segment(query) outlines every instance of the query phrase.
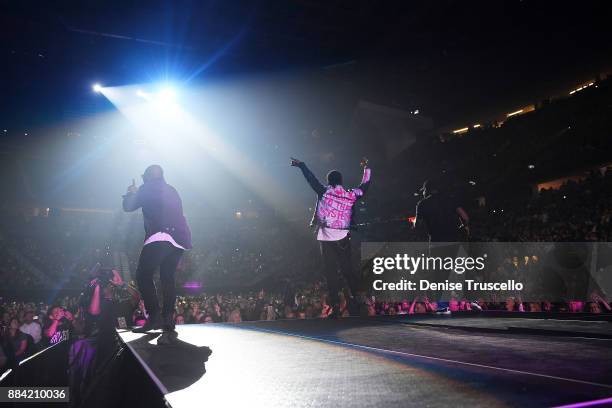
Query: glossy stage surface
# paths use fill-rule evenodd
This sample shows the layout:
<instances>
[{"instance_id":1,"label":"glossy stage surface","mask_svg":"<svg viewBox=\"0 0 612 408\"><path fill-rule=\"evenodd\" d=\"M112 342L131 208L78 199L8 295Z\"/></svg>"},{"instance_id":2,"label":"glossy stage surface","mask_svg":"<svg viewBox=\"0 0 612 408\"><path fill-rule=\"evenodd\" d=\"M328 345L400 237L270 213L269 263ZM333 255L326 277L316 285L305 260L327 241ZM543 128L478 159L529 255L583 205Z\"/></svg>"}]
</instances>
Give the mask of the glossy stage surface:
<instances>
[{"instance_id":1,"label":"glossy stage surface","mask_svg":"<svg viewBox=\"0 0 612 408\"><path fill-rule=\"evenodd\" d=\"M178 327L179 341L176 345L164 346L155 344L160 333L142 334L120 332L121 337L157 384L173 408L213 406L244 407L505 407L598 406L612 406L612 323L605 319L597 321L487 317L434 317L417 318L349 318L337 320L293 320L228 324L182 325Z\"/></svg>"}]
</instances>

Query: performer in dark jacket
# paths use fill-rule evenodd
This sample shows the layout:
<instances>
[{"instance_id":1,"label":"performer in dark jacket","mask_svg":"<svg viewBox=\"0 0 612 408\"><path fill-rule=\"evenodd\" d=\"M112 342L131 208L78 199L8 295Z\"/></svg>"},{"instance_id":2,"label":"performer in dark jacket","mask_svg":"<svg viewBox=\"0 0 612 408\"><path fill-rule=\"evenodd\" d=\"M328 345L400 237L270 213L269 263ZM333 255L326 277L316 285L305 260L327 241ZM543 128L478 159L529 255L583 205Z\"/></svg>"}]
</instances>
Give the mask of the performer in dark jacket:
<instances>
[{"instance_id":1,"label":"performer in dark jacket","mask_svg":"<svg viewBox=\"0 0 612 408\"><path fill-rule=\"evenodd\" d=\"M191 233L183 214L182 201L176 189L165 182L161 165L150 165L142 176L144 183L141 187L137 188L134 181L128 188L127 194L123 196L123 211L130 212L142 208L144 222L145 236L144 244L140 256L136 276L137 281L149 318L143 327L134 329L134 332L144 332L156 329L163 328L165 334L158 340L158 344L170 342L176 338L173 316L176 298L175 281L175 272L184 251L192 248L191 239ZM159 267L162 287L163 307L160 315L153 275Z\"/></svg>"},{"instance_id":2,"label":"performer in dark jacket","mask_svg":"<svg viewBox=\"0 0 612 408\"><path fill-rule=\"evenodd\" d=\"M469 217L466 211L461 206L459 201L445 191L443 182L437 180L426 180L421 189L423 197L417 204L416 211L415 225L425 225L430 242L459 242L466 241L469 236Z\"/></svg>"},{"instance_id":3,"label":"performer in dark jacket","mask_svg":"<svg viewBox=\"0 0 612 408\"><path fill-rule=\"evenodd\" d=\"M299 167L310 186L317 193L317 202L313 217L312 225L317 226L317 238L319 242L323 260L325 275L329 292L330 304L334 308L330 318L340 315L338 291L342 288L338 274L339 269L350 287L352 296L356 294L359 286L359 280L352 268L351 261L350 229L355 201L364 195L370 184L370 171L365 158L361 161L361 166L364 170L361 184L355 189L345 189L342 185L342 174L336 170L330 171L327 176L327 186L323 186L303 162L297 159L292 158L291 165ZM355 303L348 295L347 303Z\"/></svg>"}]
</instances>

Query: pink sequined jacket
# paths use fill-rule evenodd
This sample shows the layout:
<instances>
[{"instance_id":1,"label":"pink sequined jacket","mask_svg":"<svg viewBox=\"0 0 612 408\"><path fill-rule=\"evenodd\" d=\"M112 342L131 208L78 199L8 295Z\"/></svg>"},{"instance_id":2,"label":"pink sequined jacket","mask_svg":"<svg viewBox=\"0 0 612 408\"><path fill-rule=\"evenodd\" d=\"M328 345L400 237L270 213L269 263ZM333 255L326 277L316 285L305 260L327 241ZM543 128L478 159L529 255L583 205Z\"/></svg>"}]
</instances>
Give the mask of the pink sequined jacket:
<instances>
[{"instance_id":1,"label":"pink sequined jacket","mask_svg":"<svg viewBox=\"0 0 612 408\"><path fill-rule=\"evenodd\" d=\"M311 187L317 194L317 203L311 224L328 228L337 229L350 229L353 212L353 207L358 198L363 196L369 187L371 171L369 167L365 167L361 183L357 188L347 190L341 185L333 186L329 185L323 186L314 175L302 161L298 166Z\"/></svg>"}]
</instances>

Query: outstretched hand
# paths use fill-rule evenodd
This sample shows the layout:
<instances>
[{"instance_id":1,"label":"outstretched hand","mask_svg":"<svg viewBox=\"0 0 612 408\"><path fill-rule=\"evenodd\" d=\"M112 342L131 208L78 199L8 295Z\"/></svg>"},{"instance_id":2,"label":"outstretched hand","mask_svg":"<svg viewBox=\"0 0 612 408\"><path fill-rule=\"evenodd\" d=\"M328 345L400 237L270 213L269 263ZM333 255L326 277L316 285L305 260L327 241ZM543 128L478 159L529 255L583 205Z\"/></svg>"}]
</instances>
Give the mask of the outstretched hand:
<instances>
[{"instance_id":1,"label":"outstretched hand","mask_svg":"<svg viewBox=\"0 0 612 408\"><path fill-rule=\"evenodd\" d=\"M303 162L295 158L291 157L291 166L298 166Z\"/></svg>"},{"instance_id":2,"label":"outstretched hand","mask_svg":"<svg viewBox=\"0 0 612 408\"><path fill-rule=\"evenodd\" d=\"M365 157L363 157L360 162L360 166L363 168L365 168L368 164L368 159Z\"/></svg>"}]
</instances>

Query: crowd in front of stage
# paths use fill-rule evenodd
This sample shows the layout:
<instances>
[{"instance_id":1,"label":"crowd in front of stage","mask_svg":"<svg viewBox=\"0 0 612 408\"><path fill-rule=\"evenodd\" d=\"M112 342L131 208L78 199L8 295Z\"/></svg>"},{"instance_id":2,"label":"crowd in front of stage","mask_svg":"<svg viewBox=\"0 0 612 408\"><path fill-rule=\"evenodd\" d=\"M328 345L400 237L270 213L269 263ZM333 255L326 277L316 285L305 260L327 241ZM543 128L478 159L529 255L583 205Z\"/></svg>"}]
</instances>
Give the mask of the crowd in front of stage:
<instances>
[{"instance_id":1,"label":"crowd in front of stage","mask_svg":"<svg viewBox=\"0 0 612 408\"><path fill-rule=\"evenodd\" d=\"M325 290L319 281L285 293L268 293L263 290L251 293L229 293L210 295L182 296L177 299L174 318L177 325L188 324L230 322L235 323L243 321L289 319L303 319L326 318L330 311ZM53 305L41 303L12 302L1 304L0 372L6 366L22 360L39 350L60 340L67 330L69 336L77 332L78 298L64 297ZM523 302L518 298L509 297L498 302L452 298L447 302L436 302L424 297L394 301L385 301L370 297L364 300L360 314L370 316L387 316L486 310L522 312L567 312L608 313L612 311L608 302L602 297L594 294L589 302L570 301L565 303L537 302ZM141 302L127 323L133 325L143 325L147 316ZM350 316L345 299L341 297L342 316Z\"/></svg>"}]
</instances>

